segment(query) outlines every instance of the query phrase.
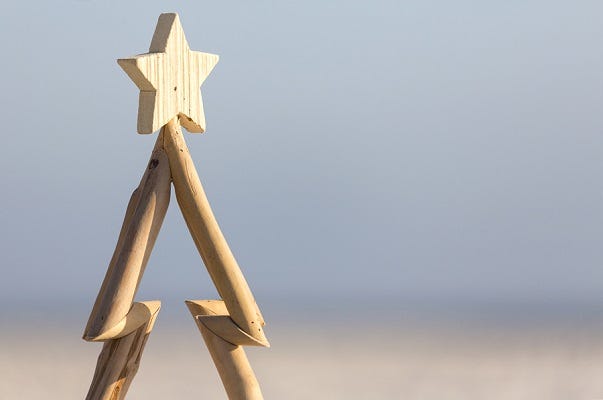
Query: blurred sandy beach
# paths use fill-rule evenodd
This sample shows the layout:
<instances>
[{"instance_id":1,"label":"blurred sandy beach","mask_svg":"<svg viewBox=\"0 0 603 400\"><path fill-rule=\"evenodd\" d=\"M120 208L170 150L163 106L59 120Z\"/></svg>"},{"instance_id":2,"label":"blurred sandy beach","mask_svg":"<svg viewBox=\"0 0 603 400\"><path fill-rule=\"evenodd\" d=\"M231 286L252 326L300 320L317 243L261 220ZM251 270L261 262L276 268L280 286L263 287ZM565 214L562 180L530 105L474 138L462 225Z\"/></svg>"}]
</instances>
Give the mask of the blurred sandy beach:
<instances>
[{"instance_id":1,"label":"blurred sandy beach","mask_svg":"<svg viewBox=\"0 0 603 400\"><path fill-rule=\"evenodd\" d=\"M269 349L248 349L248 354L260 381L266 399L534 399L561 400L602 398L603 394L603 331L599 326L567 323L561 324L514 325L410 320L402 322L363 319L361 312L357 317L338 322L299 320L278 318L266 328L273 347ZM32 322L17 321L11 328L4 321L0 344L0 399L81 399L85 397L101 346L80 340L83 321L49 321L38 315ZM217 374L195 325L183 312L170 319L160 317L147 345L140 369L129 391L128 399L226 399ZM35 321L46 328L36 331Z\"/></svg>"}]
</instances>

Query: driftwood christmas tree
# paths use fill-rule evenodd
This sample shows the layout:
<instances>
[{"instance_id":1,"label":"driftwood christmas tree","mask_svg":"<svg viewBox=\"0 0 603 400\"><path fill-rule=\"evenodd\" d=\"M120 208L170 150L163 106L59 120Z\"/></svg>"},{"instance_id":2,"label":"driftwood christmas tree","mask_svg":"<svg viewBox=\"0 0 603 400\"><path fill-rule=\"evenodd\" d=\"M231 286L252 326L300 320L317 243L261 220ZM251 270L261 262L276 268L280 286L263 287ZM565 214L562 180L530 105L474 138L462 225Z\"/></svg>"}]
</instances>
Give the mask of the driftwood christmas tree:
<instances>
[{"instance_id":1,"label":"driftwood christmas tree","mask_svg":"<svg viewBox=\"0 0 603 400\"><path fill-rule=\"evenodd\" d=\"M262 399L260 388L241 345L270 346L263 332L264 321L248 285L216 221L205 194L181 131L181 126L193 134L205 132L205 122L201 98L200 87L218 61L219 56L190 50L177 14L160 15L148 53L129 58L119 59L118 63L139 88L138 132L147 134L160 130L156 143L139 185L133 193L127 208L115 250L83 335L84 340L104 342L87 399L102 400L123 399L138 368L144 347L160 308L160 301L134 302L135 295L168 207L173 183L177 201L199 253L222 300L191 300L186 303L204 339L230 399Z\"/></svg>"}]
</instances>

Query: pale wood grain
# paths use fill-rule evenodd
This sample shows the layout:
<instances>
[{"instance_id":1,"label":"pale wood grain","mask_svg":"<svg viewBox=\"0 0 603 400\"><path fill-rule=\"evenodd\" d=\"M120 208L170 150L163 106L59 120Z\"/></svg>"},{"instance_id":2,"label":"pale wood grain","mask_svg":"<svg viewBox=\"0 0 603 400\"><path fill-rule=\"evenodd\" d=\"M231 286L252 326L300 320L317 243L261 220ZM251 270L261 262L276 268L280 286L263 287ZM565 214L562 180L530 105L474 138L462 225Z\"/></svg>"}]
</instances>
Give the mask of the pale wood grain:
<instances>
[{"instance_id":1,"label":"pale wood grain","mask_svg":"<svg viewBox=\"0 0 603 400\"><path fill-rule=\"evenodd\" d=\"M132 332L123 337L106 341L98 358L97 364L94 375L86 400L120 400L124 399L128 389L139 367L143 351L149 335L152 329L160 307L159 302L145 302L136 304L145 309L147 318L142 325Z\"/></svg>"},{"instance_id":2,"label":"pale wood grain","mask_svg":"<svg viewBox=\"0 0 603 400\"><path fill-rule=\"evenodd\" d=\"M231 318L223 300L192 300L185 303L190 306L192 303L197 308L202 310L197 317L199 322L212 332L219 337L232 344L242 346L258 346L269 347L266 343L262 343L242 330Z\"/></svg>"},{"instance_id":3,"label":"pale wood grain","mask_svg":"<svg viewBox=\"0 0 603 400\"><path fill-rule=\"evenodd\" d=\"M97 336L89 339L89 341L106 341L112 339L116 339L127 335L133 332L148 322L150 317L149 309L159 309L161 302L159 301L146 301L144 302L134 302L131 307L127 315L116 325Z\"/></svg>"},{"instance_id":4,"label":"pale wood grain","mask_svg":"<svg viewBox=\"0 0 603 400\"><path fill-rule=\"evenodd\" d=\"M181 124L190 132L201 133L205 131L205 120L200 90L200 86L220 59L217 55L190 50L177 14L173 13L167 13L160 15L148 53L129 58L119 59L118 63L140 89L138 119L137 129L139 133L151 133L157 130L174 117L178 115Z\"/></svg>"},{"instance_id":5,"label":"pale wood grain","mask_svg":"<svg viewBox=\"0 0 603 400\"><path fill-rule=\"evenodd\" d=\"M140 89L138 123L138 133L151 133L162 127L145 174L130 200L114 253L84 333L84 340L106 342L100 355L87 400L122 400L138 368L143 348L160 306L160 302L132 303L169 204L170 180L174 184L177 200L194 242L221 297L222 301L187 301L188 306L205 341L230 399L262 400L261 390L241 345L269 346L263 330L264 321L247 283L214 217L180 129L180 124L191 132L205 132L205 121L199 88L219 60L217 55L190 51L177 14L160 15L148 54L118 60L119 64Z\"/></svg>"},{"instance_id":6,"label":"pale wood grain","mask_svg":"<svg viewBox=\"0 0 603 400\"><path fill-rule=\"evenodd\" d=\"M140 281L164 218L169 204L170 192L170 172L168 158L163 146L163 138L159 136L144 174L138 187L133 194L128 206L116 248L87 324L83 336L85 340L98 340L98 337L107 337L106 331L120 331L127 323L126 316L129 312Z\"/></svg>"},{"instance_id":7,"label":"pale wood grain","mask_svg":"<svg viewBox=\"0 0 603 400\"><path fill-rule=\"evenodd\" d=\"M220 376L229 399L232 400L262 400L263 396L258 382L242 347L228 342L211 331L200 321L200 317L207 316L223 315L226 311L224 303L220 301L185 301L200 331Z\"/></svg>"},{"instance_id":8,"label":"pale wood grain","mask_svg":"<svg viewBox=\"0 0 603 400\"><path fill-rule=\"evenodd\" d=\"M176 119L173 119L161 129L164 136L164 147L168 155L173 183L178 203L195 244L214 283L227 308L232 320L245 332L259 343L265 346L269 345L262 327L264 322L250 289L223 235L211 209L183 136Z\"/></svg>"}]
</instances>

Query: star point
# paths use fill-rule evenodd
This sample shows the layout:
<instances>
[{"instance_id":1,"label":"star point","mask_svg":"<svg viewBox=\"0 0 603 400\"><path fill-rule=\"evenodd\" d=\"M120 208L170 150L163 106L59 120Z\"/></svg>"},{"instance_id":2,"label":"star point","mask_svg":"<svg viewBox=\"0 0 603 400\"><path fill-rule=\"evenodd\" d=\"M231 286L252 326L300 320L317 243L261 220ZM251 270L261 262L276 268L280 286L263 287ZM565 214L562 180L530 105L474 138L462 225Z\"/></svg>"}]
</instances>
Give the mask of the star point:
<instances>
[{"instance_id":1,"label":"star point","mask_svg":"<svg viewBox=\"0 0 603 400\"><path fill-rule=\"evenodd\" d=\"M124 59L118 59L117 62L140 89L138 119L138 133L152 133L160 128L177 115L182 126L191 133L201 133L205 131L205 122L200 87L220 59L217 55L190 50L177 13L160 14L148 53Z\"/></svg>"}]
</instances>

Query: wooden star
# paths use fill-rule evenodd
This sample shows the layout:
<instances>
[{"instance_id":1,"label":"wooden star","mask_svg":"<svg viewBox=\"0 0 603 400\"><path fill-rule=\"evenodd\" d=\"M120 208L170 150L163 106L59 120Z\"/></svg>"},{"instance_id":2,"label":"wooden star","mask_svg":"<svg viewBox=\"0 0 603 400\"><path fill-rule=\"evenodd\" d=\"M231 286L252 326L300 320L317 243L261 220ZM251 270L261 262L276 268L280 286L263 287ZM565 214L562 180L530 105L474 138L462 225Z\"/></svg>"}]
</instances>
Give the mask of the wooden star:
<instances>
[{"instance_id":1,"label":"wooden star","mask_svg":"<svg viewBox=\"0 0 603 400\"><path fill-rule=\"evenodd\" d=\"M118 59L117 62L140 89L137 131L142 134L151 133L159 129L175 116L179 116L180 124L190 132L202 134L205 130L205 120L200 90L200 86L218 62L219 57L213 54L191 51L184 34L178 15L174 13L160 14L148 53L124 59Z\"/></svg>"}]
</instances>

